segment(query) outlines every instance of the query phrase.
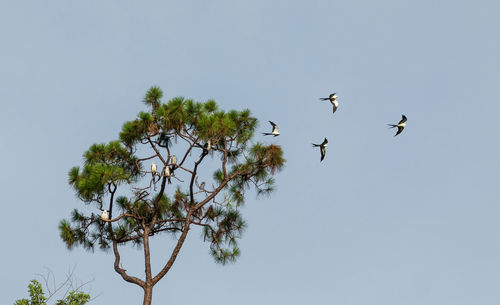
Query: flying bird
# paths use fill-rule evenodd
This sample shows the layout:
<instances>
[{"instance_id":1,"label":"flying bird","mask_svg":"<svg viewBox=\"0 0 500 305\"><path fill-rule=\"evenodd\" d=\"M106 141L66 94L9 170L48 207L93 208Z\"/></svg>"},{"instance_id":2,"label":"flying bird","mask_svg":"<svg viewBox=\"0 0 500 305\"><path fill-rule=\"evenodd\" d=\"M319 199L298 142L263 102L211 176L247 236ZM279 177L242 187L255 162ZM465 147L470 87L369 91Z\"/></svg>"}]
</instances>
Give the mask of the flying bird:
<instances>
[{"instance_id":1,"label":"flying bird","mask_svg":"<svg viewBox=\"0 0 500 305\"><path fill-rule=\"evenodd\" d=\"M398 124L386 124L391 127L388 128L393 128L397 127L398 129L397 133L393 136L396 136L402 132L406 125L407 117L403 114L401 119Z\"/></svg>"},{"instance_id":2,"label":"flying bird","mask_svg":"<svg viewBox=\"0 0 500 305\"><path fill-rule=\"evenodd\" d=\"M105 210L102 212L101 219L104 220L109 220L109 218L107 210Z\"/></svg>"},{"instance_id":3,"label":"flying bird","mask_svg":"<svg viewBox=\"0 0 500 305\"><path fill-rule=\"evenodd\" d=\"M320 162L323 161L324 158L326 153L326 149L328 141L326 137L323 142L320 144L316 144L312 143L313 147L320 147L321 157Z\"/></svg>"},{"instance_id":4,"label":"flying bird","mask_svg":"<svg viewBox=\"0 0 500 305\"><path fill-rule=\"evenodd\" d=\"M324 101L329 100L331 103L333 107L333 113L335 113L337 109L339 104L338 105L337 97L336 93L333 93L328 96L330 97L323 98L319 98L319 99Z\"/></svg>"},{"instance_id":5,"label":"flying bird","mask_svg":"<svg viewBox=\"0 0 500 305\"><path fill-rule=\"evenodd\" d=\"M274 123L271 121L268 122L272 125L272 129L273 128L271 133L263 133L263 135L273 135L275 137L280 135L279 131L278 130L278 126Z\"/></svg>"}]
</instances>

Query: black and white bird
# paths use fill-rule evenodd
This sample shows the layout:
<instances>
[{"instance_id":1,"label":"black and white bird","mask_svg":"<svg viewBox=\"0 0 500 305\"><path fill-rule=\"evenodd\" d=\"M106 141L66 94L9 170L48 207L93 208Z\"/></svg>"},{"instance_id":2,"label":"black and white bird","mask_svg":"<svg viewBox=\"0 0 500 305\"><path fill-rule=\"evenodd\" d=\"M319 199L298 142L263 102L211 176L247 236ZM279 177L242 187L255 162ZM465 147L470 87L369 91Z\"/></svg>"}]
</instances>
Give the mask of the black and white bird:
<instances>
[{"instance_id":1,"label":"black and white bird","mask_svg":"<svg viewBox=\"0 0 500 305\"><path fill-rule=\"evenodd\" d=\"M275 137L280 135L279 131L278 130L278 126L274 123L271 121L268 122L272 125L272 129L273 128L271 133L263 133L263 135L273 135Z\"/></svg>"},{"instance_id":2,"label":"black and white bird","mask_svg":"<svg viewBox=\"0 0 500 305\"><path fill-rule=\"evenodd\" d=\"M339 104L338 105L337 97L336 93L333 93L328 96L330 97L324 98L319 98L319 99L324 101L329 100L331 103L333 107L333 113L335 113L337 109Z\"/></svg>"},{"instance_id":3,"label":"black and white bird","mask_svg":"<svg viewBox=\"0 0 500 305\"><path fill-rule=\"evenodd\" d=\"M171 166L170 168L171 174L174 174L174 172L177 166L176 163L177 165L177 159L176 155L173 155L171 158Z\"/></svg>"},{"instance_id":4,"label":"black and white bird","mask_svg":"<svg viewBox=\"0 0 500 305\"><path fill-rule=\"evenodd\" d=\"M397 133L393 136L396 136L402 132L406 125L407 117L403 114L401 119L398 124L386 124L391 127L388 128L393 128L397 127L398 129Z\"/></svg>"},{"instance_id":5,"label":"black and white bird","mask_svg":"<svg viewBox=\"0 0 500 305\"><path fill-rule=\"evenodd\" d=\"M210 138L204 145L203 143L203 147L204 153L208 153L211 149L212 147Z\"/></svg>"},{"instance_id":6,"label":"black and white bird","mask_svg":"<svg viewBox=\"0 0 500 305\"><path fill-rule=\"evenodd\" d=\"M328 141L326 137L323 142L320 144L316 144L312 143L313 147L320 147L320 149L321 157L320 162L323 161L324 158L326 153L326 149Z\"/></svg>"},{"instance_id":7,"label":"black and white bird","mask_svg":"<svg viewBox=\"0 0 500 305\"><path fill-rule=\"evenodd\" d=\"M107 210L105 210L102 212L101 219L104 220L109 220L109 218Z\"/></svg>"},{"instance_id":8,"label":"black and white bird","mask_svg":"<svg viewBox=\"0 0 500 305\"><path fill-rule=\"evenodd\" d=\"M151 170L153 178L154 178L157 172L157 165L154 163L152 163L151 168Z\"/></svg>"},{"instance_id":9,"label":"black and white bird","mask_svg":"<svg viewBox=\"0 0 500 305\"><path fill-rule=\"evenodd\" d=\"M167 166L166 165L163 173L163 174L166 178L167 176L168 183L171 184L171 175L170 168Z\"/></svg>"}]
</instances>

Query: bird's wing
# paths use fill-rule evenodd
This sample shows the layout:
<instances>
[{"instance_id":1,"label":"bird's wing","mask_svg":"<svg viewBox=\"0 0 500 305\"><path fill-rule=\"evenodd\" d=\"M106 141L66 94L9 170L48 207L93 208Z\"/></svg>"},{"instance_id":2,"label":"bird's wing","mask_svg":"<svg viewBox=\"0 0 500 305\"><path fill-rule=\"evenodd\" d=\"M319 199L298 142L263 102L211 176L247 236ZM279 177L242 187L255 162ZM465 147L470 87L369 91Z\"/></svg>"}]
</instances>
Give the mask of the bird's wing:
<instances>
[{"instance_id":1,"label":"bird's wing","mask_svg":"<svg viewBox=\"0 0 500 305\"><path fill-rule=\"evenodd\" d=\"M321 145L322 146L328 143L328 142L327 138L325 138Z\"/></svg>"},{"instance_id":2,"label":"bird's wing","mask_svg":"<svg viewBox=\"0 0 500 305\"><path fill-rule=\"evenodd\" d=\"M337 105L333 104L333 113L335 113L338 107Z\"/></svg>"},{"instance_id":3,"label":"bird's wing","mask_svg":"<svg viewBox=\"0 0 500 305\"><path fill-rule=\"evenodd\" d=\"M329 100L329 98L320 98L318 99L324 101Z\"/></svg>"},{"instance_id":4,"label":"bird's wing","mask_svg":"<svg viewBox=\"0 0 500 305\"><path fill-rule=\"evenodd\" d=\"M278 132L278 126L277 125L273 125L273 129L272 133Z\"/></svg>"},{"instance_id":5,"label":"bird's wing","mask_svg":"<svg viewBox=\"0 0 500 305\"><path fill-rule=\"evenodd\" d=\"M398 124L405 123L407 121L407 117L404 115L402 115L402 119L401 120Z\"/></svg>"},{"instance_id":6,"label":"bird's wing","mask_svg":"<svg viewBox=\"0 0 500 305\"><path fill-rule=\"evenodd\" d=\"M277 126L274 122L270 121L269 122L273 127L273 129L276 125Z\"/></svg>"},{"instance_id":7,"label":"bird's wing","mask_svg":"<svg viewBox=\"0 0 500 305\"><path fill-rule=\"evenodd\" d=\"M402 132L404 128L405 127L398 126L398 130L397 133L393 136L396 136Z\"/></svg>"},{"instance_id":8,"label":"bird's wing","mask_svg":"<svg viewBox=\"0 0 500 305\"><path fill-rule=\"evenodd\" d=\"M321 157L320 161L323 161L324 158L326 153L326 149L323 147L322 146L320 150L321 152Z\"/></svg>"}]
</instances>

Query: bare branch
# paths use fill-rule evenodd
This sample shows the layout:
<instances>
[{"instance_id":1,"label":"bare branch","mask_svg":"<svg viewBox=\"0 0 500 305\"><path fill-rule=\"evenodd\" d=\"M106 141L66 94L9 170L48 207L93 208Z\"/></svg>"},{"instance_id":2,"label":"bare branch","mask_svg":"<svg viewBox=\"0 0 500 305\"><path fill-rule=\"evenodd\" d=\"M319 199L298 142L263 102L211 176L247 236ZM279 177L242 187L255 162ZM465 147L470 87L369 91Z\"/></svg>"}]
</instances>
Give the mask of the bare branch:
<instances>
[{"instance_id":1,"label":"bare branch","mask_svg":"<svg viewBox=\"0 0 500 305\"><path fill-rule=\"evenodd\" d=\"M46 291L48 292L47 301L53 297L59 292L64 290L63 299L67 296L70 291L80 291L85 286L94 281L94 279L78 284L78 280L74 278L74 272L76 268L76 264L73 268L69 269L65 277L64 281L59 284L56 284L55 277L53 273L49 268L45 267L46 271L46 274L37 274L37 276L41 277L44 283ZM52 284L48 284L51 280Z\"/></svg>"}]
</instances>

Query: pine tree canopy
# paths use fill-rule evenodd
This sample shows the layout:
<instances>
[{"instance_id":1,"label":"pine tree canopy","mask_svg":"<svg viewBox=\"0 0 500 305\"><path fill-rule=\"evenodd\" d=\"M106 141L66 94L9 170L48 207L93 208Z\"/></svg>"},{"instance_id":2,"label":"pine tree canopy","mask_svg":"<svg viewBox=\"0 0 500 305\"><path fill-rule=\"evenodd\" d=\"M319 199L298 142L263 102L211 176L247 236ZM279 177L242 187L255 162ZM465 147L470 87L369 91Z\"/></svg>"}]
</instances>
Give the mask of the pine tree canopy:
<instances>
[{"instance_id":1,"label":"pine tree canopy","mask_svg":"<svg viewBox=\"0 0 500 305\"><path fill-rule=\"evenodd\" d=\"M69 183L80 200L87 205L84 212L74 209L70 220L62 220L59 225L60 235L70 250L79 245L93 251L97 245L102 250L112 249L115 256L115 270L126 280L142 286L149 281L154 285L171 267L190 228L196 226L202 228L202 240L209 243L211 253L217 263L234 262L240 253L237 242L245 228L245 222L238 210L244 202L248 191L253 189L259 196L273 192L274 181L272 176L283 168L285 161L281 147L252 141L258 122L248 110L227 112L219 109L215 101L211 100L203 103L177 96L162 104L163 91L155 86L147 91L143 101L151 110L138 114L136 119L124 123L118 140L91 146L83 155L83 165L72 167L69 173ZM149 260L149 237L173 233L177 239L174 251L161 271L154 277L147 269L144 281L129 275L119 264L120 258L117 246L130 243L144 247L146 260ZM105 209L108 213L109 219L100 216ZM156 172L152 172L152 162L158 166Z\"/></svg>"}]
</instances>

